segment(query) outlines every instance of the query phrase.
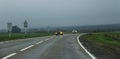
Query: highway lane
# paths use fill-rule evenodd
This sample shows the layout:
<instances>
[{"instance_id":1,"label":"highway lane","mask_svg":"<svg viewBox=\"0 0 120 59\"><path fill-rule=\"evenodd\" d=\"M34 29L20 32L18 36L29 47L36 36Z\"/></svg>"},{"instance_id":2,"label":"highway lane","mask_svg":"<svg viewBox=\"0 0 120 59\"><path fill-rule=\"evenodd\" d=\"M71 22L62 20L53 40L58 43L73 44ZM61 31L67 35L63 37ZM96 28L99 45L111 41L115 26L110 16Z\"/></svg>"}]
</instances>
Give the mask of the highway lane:
<instances>
[{"instance_id":1,"label":"highway lane","mask_svg":"<svg viewBox=\"0 0 120 59\"><path fill-rule=\"evenodd\" d=\"M23 39L15 40L7 42L2 42L4 43L0 44L0 58L1 58L10 54L14 52L19 52L19 50L30 45L35 43L39 41L41 41L45 39L50 38L50 36L47 36L47 37L33 38Z\"/></svg>"},{"instance_id":2,"label":"highway lane","mask_svg":"<svg viewBox=\"0 0 120 59\"><path fill-rule=\"evenodd\" d=\"M0 45L0 58L7 59L91 59L91 57L89 57L87 53L81 48L77 42L76 37L78 36L75 34L66 34L62 36L55 36L47 37L33 38L24 40L20 40L11 42L9 42L5 44Z\"/></svg>"}]
</instances>

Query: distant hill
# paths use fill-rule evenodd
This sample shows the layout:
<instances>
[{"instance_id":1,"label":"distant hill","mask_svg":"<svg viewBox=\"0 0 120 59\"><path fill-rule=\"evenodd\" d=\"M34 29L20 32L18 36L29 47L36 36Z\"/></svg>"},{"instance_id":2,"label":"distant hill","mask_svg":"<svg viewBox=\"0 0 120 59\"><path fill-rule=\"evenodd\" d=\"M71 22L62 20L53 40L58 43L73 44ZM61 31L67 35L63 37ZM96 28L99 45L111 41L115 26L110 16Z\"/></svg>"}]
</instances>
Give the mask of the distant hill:
<instances>
[{"instance_id":1,"label":"distant hill","mask_svg":"<svg viewBox=\"0 0 120 59\"><path fill-rule=\"evenodd\" d=\"M120 24L112 24L108 25L95 25L87 26L83 26L79 27L78 25L79 28L77 28L78 30L85 31L85 30L88 31L120 31Z\"/></svg>"},{"instance_id":2,"label":"distant hill","mask_svg":"<svg viewBox=\"0 0 120 59\"><path fill-rule=\"evenodd\" d=\"M97 32L110 31L120 31L120 24L110 24L108 25L95 25L81 26L68 26L54 27L49 27L50 32L54 33L55 31L59 31L70 32L75 29L76 30L78 30L80 32ZM47 32L48 31L48 27L44 27L40 28L34 28L28 29L28 32L33 32L31 33L38 32ZM7 30L1 30L0 32L2 33L3 32L7 32ZM23 32L24 32L23 28L22 31Z\"/></svg>"},{"instance_id":3,"label":"distant hill","mask_svg":"<svg viewBox=\"0 0 120 59\"><path fill-rule=\"evenodd\" d=\"M70 31L72 31L74 29L78 30L80 32L93 32L106 31L120 31L120 24L110 24L108 25L95 25L81 26L70 26L58 27L59 30Z\"/></svg>"}]
</instances>

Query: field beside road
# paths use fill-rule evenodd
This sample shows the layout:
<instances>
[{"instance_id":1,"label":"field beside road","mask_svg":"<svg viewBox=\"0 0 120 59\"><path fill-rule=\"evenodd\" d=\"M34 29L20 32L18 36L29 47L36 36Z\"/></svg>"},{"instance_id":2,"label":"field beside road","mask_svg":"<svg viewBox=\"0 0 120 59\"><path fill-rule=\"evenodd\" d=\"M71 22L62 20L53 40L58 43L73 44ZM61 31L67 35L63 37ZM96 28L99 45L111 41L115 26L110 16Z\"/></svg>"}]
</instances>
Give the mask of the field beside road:
<instances>
[{"instance_id":1,"label":"field beside road","mask_svg":"<svg viewBox=\"0 0 120 59\"><path fill-rule=\"evenodd\" d=\"M20 39L28 38L37 37L48 36L48 33L31 33L24 35L26 34L20 33L14 33L16 34L12 34L10 38L9 38L8 34L0 34L0 41L2 41L13 40ZM51 35L50 33L49 35Z\"/></svg>"},{"instance_id":2,"label":"field beside road","mask_svg":"<svg viewBox=\"0 0 120 59\"><path fill-rule=\"evenodd\" d=\"M87 49L96 56L99 58L97 59L120 59L120 55L119 57L120 53L120 32L103 32L99 33L93 33L85 35L84 34L81 38L80 36L80 40Z\"/></svg>"}]
</instances>

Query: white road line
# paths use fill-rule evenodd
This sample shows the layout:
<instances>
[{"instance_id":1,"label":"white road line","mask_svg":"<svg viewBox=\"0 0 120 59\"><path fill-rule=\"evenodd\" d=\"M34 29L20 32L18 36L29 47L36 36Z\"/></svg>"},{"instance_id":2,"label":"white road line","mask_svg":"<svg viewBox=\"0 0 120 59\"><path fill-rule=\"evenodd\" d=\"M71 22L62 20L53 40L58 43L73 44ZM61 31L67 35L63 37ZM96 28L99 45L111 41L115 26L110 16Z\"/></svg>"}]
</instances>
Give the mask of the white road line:
<instances>
[{"instance_id":1,"label":"white road line","mask_svg":"<svg viewBox=\"0 0 120 59\"><path fill-rule=\"evenodd\" d=\"M49 39L44 39L46 40L38 42L35 44L39 44L45 42L43 41L47 41L51 38L47 38Z\"/></svg>"},{"instance_id":2,"label":"white road line","mask_svg":"<svg viewBox=\"0 0 120 59\"><path fill-rule=\"evenodd\" d=\"M15 53L13 53L7 56L2 58L3 59L7 59L17 54Z\"/></svg>"},{"instance_id":3,"label":"white road line","mask_svg":"<svg viewBox=\"0 0 120 59\"><path fill-rule=\"evenodd\" d=\"M51 39L55 36L53 36L48 39Z\"/></svg>"},{"instance_id":4,"label":"white road line","mask_svg":"<svg viewBox=\"0 0 120 59\"><path fill-rule=\"evenodd\" d=\"M10 41L5 41L5 43L8 43Z\"/></svg>"},{"instance_id":5,"label":"white road line","mask_svg":"<svg viewBox=\"0 0 120 59\"><path fill-rule=\"evenodd\" d=\"M83 48L85 52L93 59L98 59L90 53L82 44L79 39L80 35L78 37L77 35L77 40L79 44L82 48L82 50Z\"/></svg>"},{"instance_id":6,"label":"white road line","mask_svg":"<svg viewBox=\"0 0 120 59\"><path fill-rule=\"evenodd\" d=\"M38 44L39 44L43 42L44 41L40 41L40 42L35 43Z\"/></svg>"},{"instance_id":7,"label":"white road line","mask_svg":"<svg viewBox=\"0 0 120 59\"><path fill-rule=\"evenodd\" d=\"M10 41L3 41L5 42L0 42L0 44L8 43Z\"/></svg>"},{"instance_id":8,"label":"white road line","mask_svg":"<svg viewBox=\"0 0 120 59\"><path fill-rule=\"evenodd\" d=\"M24 51L34 46L35 45L31 45L27 47L20 50L20 51Z\"/></svg>"},{"instance_id":9,"label":"white road line","mask_svg":"<svg viewBox=\"0 0 120 59\"><path fill-rule=\"evenodd\" d=\"M0 44L4 44L4 42L0 42Z\"/></svg>"},{"instance_id":10,"label":"white road line","mask_svg":"<svg viewBox=\"0 0 120 59\"><path fill-rule=\"evenodd\" d=\"M48 39L50 38L46 39L44 40L46 41L50 40Z\"/></svg>"},{"instance_id":11,"label":"white road line","mask_svg":"<svg viewBox=\"0 0 120 59\"><path fill-rule=\"evenodd\" d=\"M49 38L47 39L45 40L47 40L51 39Z\"/></svg>"}]
</instances>

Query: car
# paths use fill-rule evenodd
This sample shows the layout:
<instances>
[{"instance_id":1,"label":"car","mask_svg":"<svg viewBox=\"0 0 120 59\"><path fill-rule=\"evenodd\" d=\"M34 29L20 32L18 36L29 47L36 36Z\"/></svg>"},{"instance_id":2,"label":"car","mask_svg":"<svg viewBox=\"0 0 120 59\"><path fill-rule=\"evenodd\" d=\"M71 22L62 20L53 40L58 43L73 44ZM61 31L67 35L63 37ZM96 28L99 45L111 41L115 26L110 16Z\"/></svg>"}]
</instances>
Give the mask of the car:
<instances>
[{"instance_id":1,"label":"car","mask_svg":"<svg viewBox=\"0 0 120 59\"><path fill-rule=\"evenodd\" d=\"M63 32L62 31L59 31L55 32L55 35L63 35Z\"/></svg>"},{"instance_id":2,"label":"car","mask_svg":"<svg viewBox=\"0 0 120 59\"><path fill-rule=\"evenodd\" d=\"M73 30L72 33L75 34L79 31L76 30Z\"/></svg>"},{"instance_id":3,"label":"car","mask_svg":"<svg viewBox=\"0 0 120 59\"><path fill-rule=\"evenodd\" d=\"M63 35L63 32L61 30L60 35Z\"/></svg>"}]
</instances>

